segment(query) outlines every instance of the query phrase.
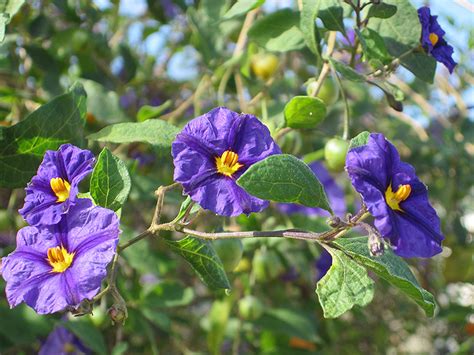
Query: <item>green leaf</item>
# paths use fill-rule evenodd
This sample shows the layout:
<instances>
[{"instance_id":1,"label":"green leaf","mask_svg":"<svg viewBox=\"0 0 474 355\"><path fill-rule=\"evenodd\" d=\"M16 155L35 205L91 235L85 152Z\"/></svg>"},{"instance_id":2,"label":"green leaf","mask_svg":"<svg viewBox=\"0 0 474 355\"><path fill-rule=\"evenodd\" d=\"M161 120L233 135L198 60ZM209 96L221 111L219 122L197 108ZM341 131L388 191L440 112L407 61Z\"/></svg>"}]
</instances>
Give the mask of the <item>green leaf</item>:
<instances>
[{"instance_id":1,"label":"green leaf","mask_svg":"<svg viewBox=\"0 0 474 355\"><path fill-rule=\"evenodd\" d=\"M237 181L238 185L244 188L248 193L262 199L278 202L293 203L297 203L311 207L319 207L329 211L331 210L323 187L310 168L302 161L292 155L280 154L278 155L273 155L251 166Z\"/></svg>"},{"instance_id":2,"label":"green leaf","mask_svg":"<svg viewBox=\"0 0 474 355\"><path fill-rule=\"evenodd\" d=\"M321 99L313 97L303 96L295 96L286 105L284 109L284 114L287 126L293 128L313 128L321 122L323 121L326 115L326 105Z\"/></svg>"},{"instance_id":3,"label":"green leaf","mask_svg":"<svg viewBox=\"0 0 474 355\"><path fill-rule=\"evenodd\" d=\"M369 21L368 27L377 32L384 40L390 53L396 57L398 57L404 53L418 46L420 42L421 32L421 27L417 11L411 4L409 0L384 0L383 3L387 5L392 5L397 7L397 11L395 15L387 19L374 18Z\"/></svg>"},{"instance_id":4,"label":"green leaf","mask_svg":"<svg viewBox=\"0 0 474 355\"><path fill-rule=\"evenodd\" d=\"M51 332L52 326L51 319L38 314L24 303L12 309L8 306L6 301L2 301L0 304L0 317L2 324L0 327L0 343L5 342L4 338L17 346L27 346L32 344L39 338L45 337ZM2 348L4 344L0 344L0 349Z\"/></svg>"},{"instance_id":5,"label":"green leaf","mask_svg":"<svg viewBox=\"0 0 474 355\"><path fill-rule=\"evenodd\" d=\"M213 302L208 316L209 324L209 328L207 332L207 344L211 354L221 354L221 346L224 340L229 319L230 314L232 307L232 297L227 297L222 300L217 300Z\"/></svg>"},{"instance_id":6,"label":"green leaf","mask_svg":"<svg viewBox=\"0 0 474 355\"><path fill-rule=\"evenodd\" d=\"M11 20L25 2L25 0L3 0L0 4L0 42L3 42L5 36L6 26Z\"/></svg>"},{"instance_id":7,"label":"green leaf","mask_svg":"<svg viewBox=\"0 0 474 355\"><path fill-rule=\"evenodd\" d=\"M348 80L355 82L364 82L366 81L364 77L349 66L332 58L329 58L330 63L336 71L340 73L342 76Z\"/></svg>"},{"instance_id":8,"label":"green leaf","mask_svg":"<svg viewBox=\"0 0 474 355\"><path fill-rule=\"evenodd\" d=\"M108 126L96 133L87 136L87 139L104 142L117 143L122 143L145 142L164 149L171 147L171 145L180 129L162 120L157 119L153 119L138 123L133 122L127 123L121 123Z\"/></svg>"},{"instance_id":9,"label":"green leaf","mask_svg":"<svg viewBox=\"0 0 474 355\"><path fill-rule=\"evenodd\" d=\"M161 308L167 308L185 306L189 305L194 300L194 290L190 287L185 287L180 283L176 281L162 281L152 289L140 303L145 307L152 309Z\"/></svg>"},{"instance_id":10,"label":"green leaf","mask_svg":"<svg viewBox=\"0 0 474 355\"><path fill-rule=\"evenodd\" d=\"M321 0L303 0L301 13L300 26L306 44L313 53L321 56L320 48L316 38L316 32L317 30L315 22L316 20L321 2Z\"/></svg>"},{"instance_id":11,"label":"green leaf","mask_svg":"<svg viewBox=\"0 0 474 355\"><path fill-rule=\"evenodd\" d=\"M378 275L400 290L417 303L425 312L429 317L433 316L436 304L433 297L430 293L421 287L412 273L409 267L404 260L396 255L390 250L385 250L385 253L379 257L374 257L370 255L367 245L367 237L357 237L353 238L339 238L332 243L341 248L344 252L353 258L359 263L371 269Z\"/></svg>"},{"instance_id":12,"label":"green leaf","mask_svg":"<svg viewBox=\"0 0 474 355\"><path fill-rule=\"evenodd\" d=\"M193 202L189 196L187 196L187 197L183 203L181 204L180 209L177 215L173 221L173 223L179 222L184 216L186 212L186 211L191 204L191 203L195 203L194 204L191 208L190 215L195 213L199 211L200 207L199 204Z\"/></svg>"},{"instance_id":13,"label":"green leaf","mask_svg":"<svg viewBox=\"0 0 474 355\"><path fill-rule=\"evenodd\" d=\"M316 292L319 297L319 301L323 309L325 318L336 318L352 308L355 305L364 306L371 302L374 292L374 281L368 277L366 269L354 261L340 250L331 248L327 248L332 257L332 265L324 277L317 284Z\"/></svg>"},{"instance_id":14,"label":"green leaf","mask_svg":"<svg viewBox=\"0 0 474 355\"><path fill-rule=\"evenodd\" d=\"M420 52L414 52L404 56L400 60L402 65L420 79L428 83L432 84L434 80L437 62L434 58L424 53Z\"/></svg>"},{"instance_id":15,"label":"green leaf","mask_svg":"<svg viewBox=\"0 0 474 355\"><path fill-rule=\"evenodd\" d=\"M229 19L245 14L250 11L256 8L261 6L265 1L266 0L238 0L225 14L223 18L224 19Z\"/></svg>"},{"instance_id":16,"label":"green leaf","mask_svg":"<svg viewBox=\"0 0 474 355\"><path fill-rule=\"evenodd\" d=\"M256 42L260 46L270 51L279 52L285 52L300 49L304 47L304 40L303 35L299 27L300 18L298 13L288 9L283 9L269 14L255 22L248 32L249 39Z\"/></svg>"},{"instance_id":17,"label":"green leaf","mask_svg":"<svg viewBox=\"0 0 474 355\"><path fill-rule=\"evenodd\" d=\"M370 133L371 132L365 131L363 132L362 132L355 137L351 139L349 147L349 150L357 147L362 146L367 144Z\"/></svg>"},{"instance_id":18,"label":"green leaf","mask_svg":"<svg viewBox=\"0 0 474 355\"><path fill-rule=\"evenodd\" d=\"M376 18L386 19L392 17L397 11L397 6L388 4L382 1L378 4L374 4L370 7L368 11L367 18L375 17Z\"/></svg>"},{"instance_id":19,"label":"green leaf","mask_svg":"<svg viewBox=\"0 0 474 355\"><path fill-rule=\"evenodd\" d=\"M97 205L116 211L122 207L126 200L130 191L131 185L131 180L125 163L115 156L106 148L104 148L99 155L90 180L90 193Z\"/></svg>"},{"instance_id":20,"label":"green leaf","mask_svg":"<svg viewBox=\"0 0 474 355\"><path fill-rule=\"evenodd\" d=\"M62 144L66 143L81 144L84 121L86 110L86 95L81 85L76 83L69 92L57 97L39 108L17 124L10 127L0 127L0 187L15 188L24 187L36 172L46 150L55 150Z\"/></svg>"},{"instance_id":21,"label":"green leaf","mask_svg":"<svg viewBox=\"0 0 474 355\"><path fill-rule=\"evenodd\" d=\"M93 115L100 122L109 124L114 123L122 122L127 120L127 116L120 107L119 97L114 91L108 91L103 85L91 80L83 80L82 82L87 93L88 98L87 105L87 111Z\"/></svg>"},{"instance_id":22,"label":"green leaf","mask_svg":"<svg viewBox=\"0 0 474 355\"><path fill-rule=\"evenodd\" d=\"M100 330L95 327L91 322L85 319L79 319L74 321L64 322L60 322L62 324L76 336L77 336L86 347L90 349L95 353L100 354L107 354L107 349L106 344Z\"/></svg>"},{"instance_id":23,"label":"green leaf","mask_svg":"<svg viewBox=\"0 0 474 355\"><path fill-rule=\"evenodd\" d=\"M161 115L164 111L170 107L172 103L171 100L168 100L161 105L157 106L153 106L145 105L141 107L137 114L137 122L141 122L145 121L149 119L155 118Z\"/></svg>"},{"instance_id":24,"label":"green leaf","mask_svg":"<svg viewBox=\"0 0 474 355\"><path fill-rule=\"evenodd\" d=\"M163 238L163 240L171 249L173 251L184 258L204 283L209 287L213 289L230 289L230 284L226 274L222 263L212 245L207 241L201 240L187 235L185 238L177 241Z\"/></svg>"},{"instance_id":25,"label":"green leaf","mask_svg":"<svg viewBox=\"0 0 474 355\"><path fill-rule=\"evenodd\" d=\"M363 51L366 60L370 60L374 59L378 60L384 64L386 64L391 61L391 57L388 52L383 39L378 33L373 30L369 28L366 28L360 32L356 31L360 41Z\"/></svg>"},{"instance_id":26,"label":"green leaf","mask_svg":"<svg viewBox=\"0 0 474 355\"><path fill-rule=\"evenodd\" d=\"M279 334L298 337L310 341L316 341L320 340L317 329L315 327L315 321L312 315L295 309L281 308L272 308L264 312L264 315L253 323L261 328L262 328Z\"/></svg>"},{"instance_id":27,"label":"green leaf","mask_svg":"<svg viewBox=\"0 0 474 355\"><path fill-rule=\"evenodd\" d=\"M339 0L321 0L321 5L319 9L318 16L322 21L325 28L331 31L338 31L345 34L345 29L343 21L343 9Z\"/></svg>"}]
</instances>

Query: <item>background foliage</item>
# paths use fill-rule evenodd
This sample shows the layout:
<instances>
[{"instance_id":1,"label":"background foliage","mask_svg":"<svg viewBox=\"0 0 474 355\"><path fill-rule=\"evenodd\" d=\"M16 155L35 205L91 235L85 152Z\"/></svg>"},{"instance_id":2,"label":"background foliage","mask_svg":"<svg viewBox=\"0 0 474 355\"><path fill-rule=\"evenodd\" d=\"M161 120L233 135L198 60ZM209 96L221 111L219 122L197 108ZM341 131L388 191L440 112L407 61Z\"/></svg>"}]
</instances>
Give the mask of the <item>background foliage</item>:
<instances>
[{"instance_id":1,"label":"background foliage","mask_svg":"<svg viewBox=\"0 0 474 355\"><path fill-rule=\"evenodd\" d=\"M119 264L118 288L127 302L129 317L124 326L112 325L107 313L107 297L94 307L94 315L81 317L39 316L24 305L10 310L4 297L4 283L0 281L0 353L12 354L36 352L55 324L62 322L96 353L304 353L470 353L474 346L474 258L473 118L473 48L472 5L463 1L433 2L432 11L439 15L459 64L454 74L450 75L430 57L408 50L417 46L421 31L413 11L422 1L386 0L381 7L370 6L363 14L370 24L357 34L351 29L360 21L345 2L306 0L301 2L204 0L200 1L31 1L7 1L1 13L0 26L6 28L0 55L0 257L14 250L16 231L26 224L17 213L24 198L23 188L36 170L44 152L68 141L96 152L99 162L90 178L91 194L95 201L121 214L122 242L147 229L157 199L153 192L158 186L172 183L172 164L169 148L177 132L186 122L218 105L257 115L268 126L285 153L303 157L304 162L323 160L325 143L335 135L352 137L365 130L382 132L398 147L403 159L414 165L422 180L429 186L430 198L439 213L445 238L443 253L430 260L407 261L421 286L432 293L438 306L433 319L426 316L434 311L432 296L411 281L406 264L394 269L381 265L393 255L389 253L375 263L367 253L365 241L344 245L360 263L370 268L369 276L360 273L360 265L341 252L332 259L342 259L355 288L376 281L375 291L352 303L359 304L336 319L325 319L322 315L340 316L341 306L321 308L316 297L325 297L325 284L320 284L315 295L317 246L305 242L265 238L243 240L243 256L236 270L225 273L227 257L220 252L222 264L211 243L188 238L177 241L166 231L163 238L147 239L125 250ZM325 218L281 214L273 204L264 213L225 219L206 213L195 221L195 229L208 231L269 230L294 227L317 231L325 230ZM166 193L164 220L182 216L187 203L178 189ZM324 58L329 64L329 82L316 99L304 95L323 69ZM345 190L349 211L355 212L359 203L344 171L333 174ZM276 56L261 71L253 65L258 55L271 52ZM316 186L304 196L308 200L318 198ZM258 186L251 176L238 183ZM350 128L343 125L345 116L350 115ZM215 269L209 273L208 263L215 263ZM354 40L362 44L357 51ZM266 193L259 187L254 193Z\"/></svg>"}]
</instances>

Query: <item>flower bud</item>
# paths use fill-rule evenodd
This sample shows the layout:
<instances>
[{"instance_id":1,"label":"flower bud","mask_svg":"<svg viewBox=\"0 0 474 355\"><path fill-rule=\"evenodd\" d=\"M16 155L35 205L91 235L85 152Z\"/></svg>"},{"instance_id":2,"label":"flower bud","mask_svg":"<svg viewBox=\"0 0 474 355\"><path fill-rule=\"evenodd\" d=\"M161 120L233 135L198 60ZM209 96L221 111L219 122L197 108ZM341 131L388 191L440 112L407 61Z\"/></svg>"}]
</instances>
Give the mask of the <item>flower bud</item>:
<instances>
[{"instance_id":1,"label":"flower bud","mask_svg":"<svg viewBox=\"0 0 474 355\"><path fill-rule=\"evenodd\" d=\"M123 324L127 318L128 316L128 312L126 307L125 304L121 304L115 303L109 308L108 313L111 319L114 324L116 323Z\"/></svg>"}]
</instances>

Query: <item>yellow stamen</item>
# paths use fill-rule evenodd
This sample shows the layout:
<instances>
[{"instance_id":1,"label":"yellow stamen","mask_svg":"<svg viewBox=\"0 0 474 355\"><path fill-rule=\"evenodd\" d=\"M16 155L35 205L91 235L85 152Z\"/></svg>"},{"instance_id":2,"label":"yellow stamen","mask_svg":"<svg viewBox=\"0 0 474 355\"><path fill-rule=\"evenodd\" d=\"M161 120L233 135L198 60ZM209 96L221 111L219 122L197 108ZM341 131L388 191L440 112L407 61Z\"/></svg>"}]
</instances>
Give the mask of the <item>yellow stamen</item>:
<instances>
[{"instance_id":1,"label":"yellow stamen","mask_svg":"<svg viewBox=\"0 0 474 355\"><path fill-rule=\"evenodd\" d=\"M59 178L52 178L50 181L50 185L53 191L57 197L57 202L63 202L67 200L69 196L70 190L70 185L67 181L62 179L62 178L57 177Z\"/></svg>"},{"instance_id":2,"label":"yellow stamen","mask_svg":"<svg viewBox=\"0 0 474 355\"><path fill-rule=\"evenodd\" d=\"M62 245L53 248L49 248L47 252L47 260L52 267L51 272L61 273L65 271L69 268L72 263L74 257L74 253L69 253Z\"/></svg>"},{"instance_id":3,"label":"yellow stamen","mask_svg":"<svg viewBox=\"0 0 474 355\"><path fill-rule=\"evenodd\" d=\"M229 177L230 177L239 169L244 165L238 162L238 154L232 151L227 150L219 157L215 158L216 167L218 172Z\"/></svg>"},{"instance_id":4,"label":"yellow stamen","mask_svg":"<svg viewBox=\"0 0 474 355\"><path fill-rule=\"evenodd\" d=\"M393 193L392 186L390 183L385 193L385 198L387 203L390 207L393 210L397 210L402 212L404 211L400 208L399 204L404 201L410 196L411 192L411 186L408 184L399 186L397 191Z\"/></svg>"},{"instance_id":5,"label":"yellow stamen","mask_svg":"<svg viewBox=\"0 0 474 355\"><path fill-rule=\"evenodd\" d=\"M433 33L430 33L429 35L429 39L433 46L435 46L438 42L439 38L437 34Z\"/></svg>"}]
</instances>

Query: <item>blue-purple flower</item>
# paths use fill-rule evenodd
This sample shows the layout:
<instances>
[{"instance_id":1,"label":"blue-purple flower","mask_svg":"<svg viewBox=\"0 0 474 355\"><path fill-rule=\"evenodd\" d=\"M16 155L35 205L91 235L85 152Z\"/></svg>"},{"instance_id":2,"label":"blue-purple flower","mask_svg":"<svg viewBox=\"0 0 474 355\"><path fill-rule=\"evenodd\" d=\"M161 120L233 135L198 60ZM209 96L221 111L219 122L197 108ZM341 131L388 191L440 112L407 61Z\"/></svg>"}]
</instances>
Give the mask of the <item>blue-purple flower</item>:
<instances>
[{"instance_id":1,"label":"blue-purple flower","mask_svg":"<svg viewBox=\"0 0 474 355\"><path fill-rule=\"evenodd\" d=\"M49 335L45 342L42 346L38 354L41 355L73 355L92 354L92 351L85 346L76 336L64 327L58 325Z\"/></svg>"},{"instance_id":2,"label":"blue-purple flower","mask_svg":"<svg viewBox=\"0 0 474 355\"><path fill-rule=\"evenodd\" d=\"M452 55L454 51L452 46L449 45L444 38L445 32L438 23L437 16L432 16L430 12L430 7L424 6L418 9L418 14L422 28L421 44L425 50L439 62L445 65L451 73L452 73L457 63L453 60Z\"/></svg>"},{"instance_id":3,"label":"blue-purple flower","mask_svg":"<svg viewBox=\"0 0 474 355\"><path fill-rule=\"evenodd\" d=\"M309 166L324 188L326 192L331 208L336 216L343 217L347 211L344 195L344 192L329 173L325 167L319 162L312 162ZM308 207L297 204L285 203L277 204L277 208L283 213L290 214L298 213L310 216L322 216L329 217L330 213L320 208Z\"/></svg>"},{"instance_id":4,"label":"blue-purple flower","mask_svg":"<svg viewBox=\"0 0 474 355\"><path fill-rule=\"evenodd\" d=\"M87 150L82 150L70 144L64 144L56 151L46 151L44 158L37 171L37 175L34 176L26 189L26 196L24 206L18 211L30 225L50 225L58 223L64 214L76 203L79 183L85 177L92 171L95 160L93 154Z\"/></svg>"},{"instance_id":5,"label":"blue-purple flower","mask_svg":"<svg viewBox=\"0 0 474 355\"><path fill-rule=\"evenodd\" d=\"M403 257L430 257L441 252L441 243L444 238L440 229L440 220L428 199L427 187L417 178L413 167L409 164L401 161L396 148L381 134L371 133L366 144L349 150L346 161L346 169L355 188L360 194L369 211L375 219L375 225L383 237L389 239L396 254Z\"/></svg>"},{"instance_id":6,"label":"blue-purple flower","mask_svg":"<svg viewBox=\"0 0 474 355\"><path fill-rule=\"evenodd\" d=\"M315 264L317 272L317 281L318 281L324 277L330 268L332 264L332 257L330 253L325 249L323 248L321 253Z\"/></svg>"},{"instance_id":7,"label":"blue-purple flower","mask_svg":"<svg viewBox=\"0 0 474 355\"><path fill-rule=\"evenodd\" d=\"M76 307L84 300L93 298L100 289L102 281L106 275L106 268L114 256L119 237L119 220L113 211L93 205L90 199L79 199L58 224L36 227L30 226L22 228L17 235L17 249L2 260L1 273L6 282L6 295L10 306L14 307L23 302L35 309L37 313L42 314L52 313Z\"/></svg>"},{"instance_id":8,"label":"blue-purple flower","mask_svg":"<svg viewBox=\"0 0 474 355\"><path fill-rule=\"evenodd\" d=\"M224 107L219 107L190 121L172 144L172 152L175 167L174 180L182 184L185 193L202 207L224 216L234 216L244 213L259 212L268 206L268 202L252 196L236 184L236 180L253 164L271 155L281 153L280 149L273 140L267 127L262 124L255 116L248 114L239 114Z\"/></svg>"}]
</instances>

